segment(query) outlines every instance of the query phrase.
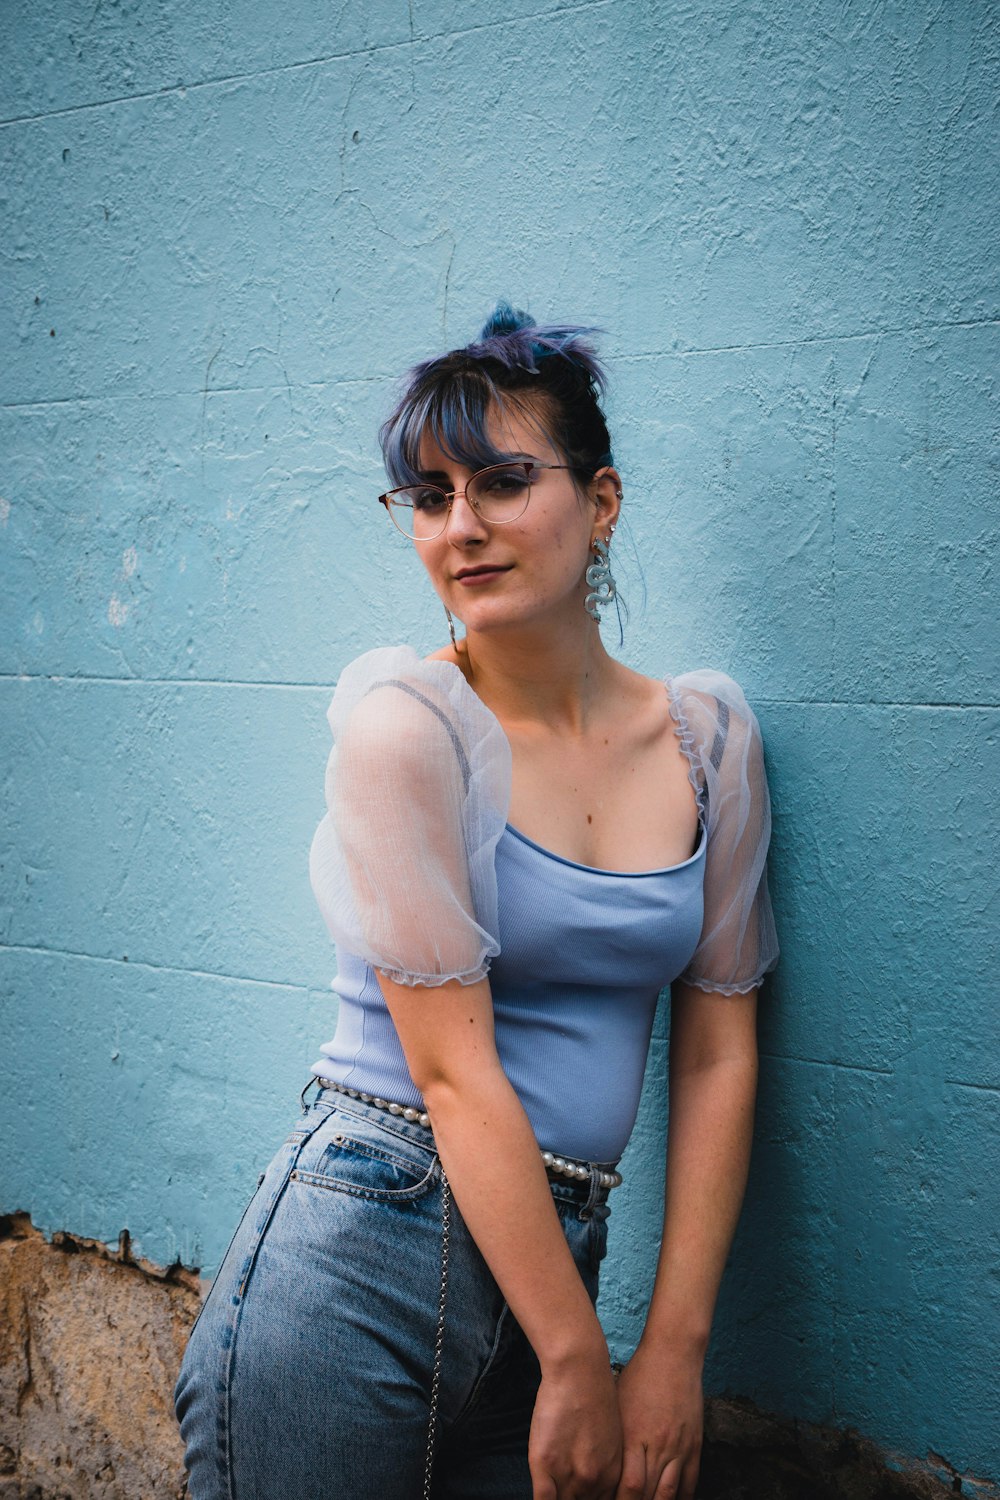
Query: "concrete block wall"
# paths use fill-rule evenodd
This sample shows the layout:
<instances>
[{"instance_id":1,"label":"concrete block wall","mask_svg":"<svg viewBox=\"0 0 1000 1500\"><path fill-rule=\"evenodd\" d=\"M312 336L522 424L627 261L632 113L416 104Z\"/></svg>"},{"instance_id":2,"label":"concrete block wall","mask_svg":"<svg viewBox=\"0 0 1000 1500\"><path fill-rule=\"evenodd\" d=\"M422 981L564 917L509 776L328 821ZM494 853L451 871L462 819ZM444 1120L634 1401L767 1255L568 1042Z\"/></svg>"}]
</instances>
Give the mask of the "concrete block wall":
<instances>
[{"instance_id":1,"label":"concrete block wall","mask_svg":"<svg viewBox=\"0 0 1000 1500\"><path fill-rule=\"evenodd\" d=\"M998 6L620 0L286 4L276 14L241 0L186 6L11 0L0 19L0 183L6 269L0 289L0 724L5 812L0 826L4 1166L0 1210L113 1245L125 1226L142 1256L215 1271L256 1175L283 1137L319 1042L333 1034L332 952L309 891L306 851L321 810L327 701L341 666L374 643L441 644L445 621L408 549L379 515L376 427L408 362L467 340L499 294L546 316L600 323L613 380L610 416L627 499L618 574L632 608L623 655L651 675L714 664L741 680L764 729L775 816L771 877L784 958L762 1001L762 1088L752 1180L717 1319L708 1384L792 1419L850 1426L903 1455L941 1454L958 1474L1000 1475L998 1204L997 808L1000 720L996 634ZM637 1338L656 1246L668 1013L664 1005L614 1224L601 1313L618 1355Z\"/></svg>"}]
</instances>

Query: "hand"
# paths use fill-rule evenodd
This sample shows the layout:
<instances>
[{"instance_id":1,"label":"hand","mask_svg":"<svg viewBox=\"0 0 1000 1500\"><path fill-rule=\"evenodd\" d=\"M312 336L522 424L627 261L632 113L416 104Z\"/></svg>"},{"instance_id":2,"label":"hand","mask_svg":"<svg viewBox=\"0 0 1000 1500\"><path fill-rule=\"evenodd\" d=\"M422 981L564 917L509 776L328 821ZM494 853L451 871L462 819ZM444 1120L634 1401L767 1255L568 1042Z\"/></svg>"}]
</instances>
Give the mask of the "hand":
<instances>
[{"instance_id":1,"label":"hand","mask_svg":"<svg viewBox=\"0 0 1000 1500\"><path fill-rule=\"evenodd\" d=\"M533 1500L614 1500L621 1471L622 1437L617 1395L610 1367L603 1360L592 1366L588 1361L564 1373L544 1375L537 1394L529 1437L529 1464L533 1485Z\"/></svg>"},{"instance_id":2,"label":"hand","mask_svg":"<svg viewBox=\"0 0 1000 1500\"><path fill-rule=\"evenodd\" d=\"M700 1464L704 1409L700 1359L661 1351L651 1352L640 1346L618 1378L618 1392L624 1444L622 1475L614 1500L693 1500Z\"/></svg>"}]
</instances>

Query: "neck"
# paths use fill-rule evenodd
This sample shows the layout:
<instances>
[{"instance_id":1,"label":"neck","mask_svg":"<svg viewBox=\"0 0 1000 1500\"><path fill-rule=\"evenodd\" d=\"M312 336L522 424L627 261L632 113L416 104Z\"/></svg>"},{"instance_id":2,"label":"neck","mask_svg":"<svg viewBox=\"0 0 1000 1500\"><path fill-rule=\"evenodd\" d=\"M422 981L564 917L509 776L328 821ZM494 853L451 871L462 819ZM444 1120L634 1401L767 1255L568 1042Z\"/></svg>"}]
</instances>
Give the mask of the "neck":
<instances>
[{"instance_id":1,"label":"neck","mask_svg":"<svg viewBox=\"0 0 1000 1500\"><path fill-rule=\"evenodd\" d=\"M597 623L588 618L579 623L565 623L561 628L549 621L543 630L528 628L483 634L468 632L458 643L457 660L469 683L502 722L527 728L542 727L579 735L586 730L596 706L609 687L615 664L603 645Z\"/></svg>"}]
</instances>

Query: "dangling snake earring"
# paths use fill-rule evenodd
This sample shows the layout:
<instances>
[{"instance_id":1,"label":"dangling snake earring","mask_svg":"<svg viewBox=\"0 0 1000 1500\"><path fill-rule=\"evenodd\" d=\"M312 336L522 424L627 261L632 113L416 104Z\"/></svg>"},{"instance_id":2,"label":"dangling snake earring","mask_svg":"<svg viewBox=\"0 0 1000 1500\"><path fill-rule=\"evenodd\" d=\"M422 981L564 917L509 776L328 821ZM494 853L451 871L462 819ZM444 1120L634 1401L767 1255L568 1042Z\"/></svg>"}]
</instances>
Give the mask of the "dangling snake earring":
<instances>
[{"instance_id":1,"label":"dangling snake earring","mask_svg":"<svg viewBox=\"0 0 1000 1500\"><path fill-rule=\"evenodd\" d=\"M592 591L587 594L584 603L588 614L599 623L601 618L598 606L608 604L616 595L616 586L610 570L609 544L616 526L610 525L608 543L600 538L595 537L592 544L596 558L587 569L585 575L586 581Z\"/></svg>"},{"instance_id":2,"label":"dangling snake earring","mask_svg":"<svg viewBox=\"0 0 1000 1500\"><path fill-rule=\"evenodd\" d=\"M447 606L445 606L445 611L447 618L451 641L453 647L457 653L458 645L453 618L451 613Z\"/></svg>"}]
</instances>

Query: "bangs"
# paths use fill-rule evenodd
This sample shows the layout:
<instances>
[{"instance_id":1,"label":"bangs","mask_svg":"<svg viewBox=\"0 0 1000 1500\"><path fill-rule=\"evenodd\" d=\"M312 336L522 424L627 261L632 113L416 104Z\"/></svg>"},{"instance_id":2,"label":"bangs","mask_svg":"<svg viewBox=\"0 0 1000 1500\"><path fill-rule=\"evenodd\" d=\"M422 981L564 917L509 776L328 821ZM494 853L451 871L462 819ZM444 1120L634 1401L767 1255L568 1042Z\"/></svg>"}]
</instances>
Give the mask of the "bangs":
<instances>
[{"instance_id":1,"label":"bangs","mask_svg":"<svg viewBox=\"0 0 1000 1500\"><path fill-rule=\"evenodd\" d=\"M465 371L444 382L416 380L412 396L404 400L379 433L385 466L393 488L421 481L420 450L422 439L428 434L447 457L474 470L507 461L511 452L496 448L488 436L487 427L493 414L512 412L538 424L540 435L546 437L538 406L545 393L532 394L527 400L519 399L513 392L500 390L484 370Z\"/></svg>"}]
</instances>

